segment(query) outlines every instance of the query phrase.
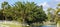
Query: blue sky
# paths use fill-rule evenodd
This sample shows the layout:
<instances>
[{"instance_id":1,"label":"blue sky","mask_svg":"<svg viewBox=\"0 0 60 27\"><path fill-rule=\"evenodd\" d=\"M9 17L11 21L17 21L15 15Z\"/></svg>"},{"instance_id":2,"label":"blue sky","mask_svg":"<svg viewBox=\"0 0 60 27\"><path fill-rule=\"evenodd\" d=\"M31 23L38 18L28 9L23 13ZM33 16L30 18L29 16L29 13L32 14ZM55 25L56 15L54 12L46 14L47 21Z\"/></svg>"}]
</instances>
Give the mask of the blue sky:
<instances>
[{"instance_id":1,"label":"blue sky","mask_svg":"<svg viewBox=\"0 0 60 27\"><path fill-rule=\"evenodd\" d=\"M20 1L23 2L23 1L26 2L26 1L29 1L29 2L35 2L36 4L40 6L40 5L43 5L43 8L45 12L47 9L48 8L51 7L51 8L56 8L58 3L60 3L60 0L0 0L0 7L2 2L7 1L11 5L11 4L14 4L15 2ZM1 8L1 7L0 8Z\"/></svg>"}]
</instances>

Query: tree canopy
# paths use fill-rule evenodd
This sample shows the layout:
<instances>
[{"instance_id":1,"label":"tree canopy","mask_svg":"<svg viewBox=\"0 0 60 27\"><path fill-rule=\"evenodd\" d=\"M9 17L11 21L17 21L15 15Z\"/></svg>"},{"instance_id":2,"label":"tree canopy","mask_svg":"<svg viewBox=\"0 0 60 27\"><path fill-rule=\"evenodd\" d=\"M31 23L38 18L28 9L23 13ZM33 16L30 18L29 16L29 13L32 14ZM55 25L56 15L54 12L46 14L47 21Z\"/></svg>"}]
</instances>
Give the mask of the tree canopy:
<instances>
[{"instance_id":1,"label":"tree canopy","mask_svg":"<svg viewBox=\"0 0 60 27\"><path fill-rule=\"evenodd\" d=\"M42 22L47 20L47 17L44 11L43 10L43 6L42 5L40 6L37 5L33 2L29 3L31 2L25 2L27 3L21 2L17 2L12 6L9 5L8 2L3 2L1 7L3 8L0 10L0 19L3 20L15 20L16 21L23 22L23 21L29 24L36 22L38 22L42 23Z\"/></svg>"}]
</instances>

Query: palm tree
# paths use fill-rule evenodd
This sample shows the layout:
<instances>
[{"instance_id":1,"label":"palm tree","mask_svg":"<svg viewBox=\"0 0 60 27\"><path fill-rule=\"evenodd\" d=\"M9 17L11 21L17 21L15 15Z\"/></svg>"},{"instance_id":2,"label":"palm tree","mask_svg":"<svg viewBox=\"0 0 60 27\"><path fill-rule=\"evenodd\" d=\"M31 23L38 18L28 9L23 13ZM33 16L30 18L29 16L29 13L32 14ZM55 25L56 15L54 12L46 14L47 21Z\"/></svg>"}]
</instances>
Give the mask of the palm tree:
<instances>
[{"instance_id":1,"label":"palm tree","mask_svg":"<svg viewBox=\"0 0 60 27\"><path fill-rule=\"evenodd\" d=\"M4 13L5 13L5 11L8 7L9 6L8 2L4 2L6 1L3 2L1 8L2 6L2 12L4 17L3 20L7 20L7 19Z\"/></svg>"}]
</instances>

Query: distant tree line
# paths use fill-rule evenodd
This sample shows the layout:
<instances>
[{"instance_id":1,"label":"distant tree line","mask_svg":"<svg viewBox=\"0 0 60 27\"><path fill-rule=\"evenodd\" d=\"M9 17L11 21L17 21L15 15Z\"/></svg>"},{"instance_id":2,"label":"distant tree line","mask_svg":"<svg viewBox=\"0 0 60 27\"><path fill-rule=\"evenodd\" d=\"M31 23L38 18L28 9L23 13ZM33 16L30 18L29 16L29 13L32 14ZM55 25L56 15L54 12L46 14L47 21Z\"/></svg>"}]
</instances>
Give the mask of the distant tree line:
<instances>
[{"instance_id":1,"label":"distant tree line","mask_svg":"<svg viewBox=\"0 0 60 27\"><path fill-rule=\"evenodd\" d=\"M60 3L59 3L56 8L48 8L47 10L47 14L48 20L52 22L56 22L60 21Z\"/></svg>"}]
</instances>

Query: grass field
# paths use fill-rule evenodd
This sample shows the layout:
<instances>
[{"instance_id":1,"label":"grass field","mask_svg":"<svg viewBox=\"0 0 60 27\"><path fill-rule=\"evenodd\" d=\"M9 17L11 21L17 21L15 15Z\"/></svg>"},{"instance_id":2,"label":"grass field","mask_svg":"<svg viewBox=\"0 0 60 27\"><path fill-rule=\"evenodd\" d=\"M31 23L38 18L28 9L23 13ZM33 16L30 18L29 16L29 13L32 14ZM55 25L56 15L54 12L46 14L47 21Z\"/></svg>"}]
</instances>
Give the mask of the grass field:
<instances>
[{"instance_id":1,"label":"grass field","mask_svg":"<svg viewBox=\"0 0 60 27\"><path fill-rule=\"evenodd\" d=\"M22 27L22 25L18 23L14 22L10 22L6 21L7 22L0 22L0 27Z\"/></svg>"}]
</instances>

